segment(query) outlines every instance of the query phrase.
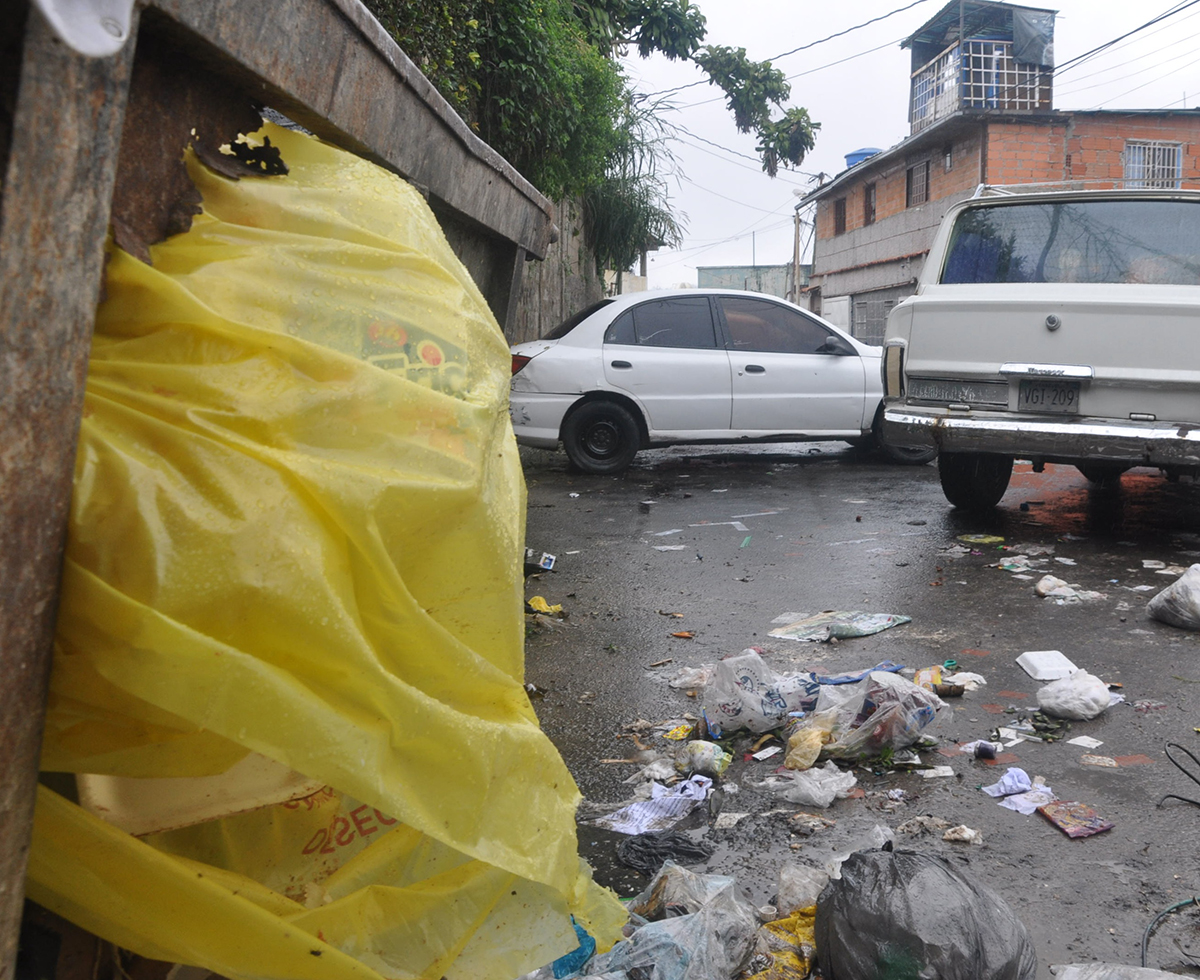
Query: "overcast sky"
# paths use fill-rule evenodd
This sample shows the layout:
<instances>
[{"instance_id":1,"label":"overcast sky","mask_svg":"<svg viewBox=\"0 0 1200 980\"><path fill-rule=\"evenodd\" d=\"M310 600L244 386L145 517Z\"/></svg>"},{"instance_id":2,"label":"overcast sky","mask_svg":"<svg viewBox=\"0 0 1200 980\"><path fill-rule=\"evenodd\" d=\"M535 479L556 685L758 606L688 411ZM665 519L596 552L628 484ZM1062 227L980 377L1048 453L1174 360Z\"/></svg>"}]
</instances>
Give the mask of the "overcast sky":
<instances>
[{"instance_id":1,"label":"overcast sky","mask_svg":"<svg viewBox=\"0 0 1200 980\"><path fill-rule=\"evenodd\" d=\"M686 217L685 241L679 250L652 253L648 269L650 289L696 284L696 266L790 263L793 245L793 213L798 196L815 186L814 174L836 174L845 168L844 154L861 147L889 147L906 137L910 54L898 44L942 8L946 0L926 0L858 30L779 59L778 55L907 6L912 0L858 0L837 4L813 0L696 0L707 21L707 43L745 48L753 60L771 59L792 81L791 105L803 106L820 125L815 148L797 171L781 170L774 180L763 174L754 153L754 137L738 134L717 88L704 83L668 95L674 107L664 117L678 129L670 144L677 170L668 180L672 207ZM1056 6L1055 55L1060 65L1141 25L1172 8L1187 5L1180 13L1063 72L1055 81L1055 109L1178 107L1200 105L1200 3L1156 0L1146 4L1097 0L1065 0ZM626 58L626 71L639 92L654 93L695 82L705 77L695 66L653 59ZM803 227L801 241L808 241L811 228Z\"/></svg>"}]
</instances>

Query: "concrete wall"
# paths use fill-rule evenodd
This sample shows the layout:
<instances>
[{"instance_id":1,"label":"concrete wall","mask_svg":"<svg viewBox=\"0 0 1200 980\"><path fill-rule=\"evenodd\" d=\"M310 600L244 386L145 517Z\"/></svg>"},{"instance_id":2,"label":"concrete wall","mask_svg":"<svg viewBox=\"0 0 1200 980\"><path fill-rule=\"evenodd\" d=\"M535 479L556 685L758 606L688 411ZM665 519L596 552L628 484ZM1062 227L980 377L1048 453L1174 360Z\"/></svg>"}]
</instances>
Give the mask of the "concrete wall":
<instances>
[{"instance_id":1,"label":"concrete wall","mask_svg":"<svg viewBox=\"0 0 1200 980\"><path fill-rule=\"evenodd\" d=\"M545 260L526 262L521 288L507 336L510 345L539 338L573 314L604 298L604 285L596 273L594 256L584 245L581 212L574 202L566 201L553 205L554 221L560 231L559 241L549 246Z\"/></svg>"}]
</instances>

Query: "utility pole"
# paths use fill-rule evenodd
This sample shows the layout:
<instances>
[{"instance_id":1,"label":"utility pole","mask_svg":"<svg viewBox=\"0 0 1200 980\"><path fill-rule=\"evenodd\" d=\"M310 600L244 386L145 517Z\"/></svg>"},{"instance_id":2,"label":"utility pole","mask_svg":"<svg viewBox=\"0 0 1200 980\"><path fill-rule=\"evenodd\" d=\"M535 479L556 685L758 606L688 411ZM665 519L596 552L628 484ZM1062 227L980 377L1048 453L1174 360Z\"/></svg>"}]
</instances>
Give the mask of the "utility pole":
<instances>
[{"instance_id":1,"label":"utility pole","mask_svg":"<svg viewBox=\"0 0 1200 980\"><path fill-rule=\"evenodd\" d=\"M801 205L797 204L794 209L794 244L792 268L792 280L789 300L798 305L799 299L800 247L800 211Z\"/></svg>"}]
</instances>

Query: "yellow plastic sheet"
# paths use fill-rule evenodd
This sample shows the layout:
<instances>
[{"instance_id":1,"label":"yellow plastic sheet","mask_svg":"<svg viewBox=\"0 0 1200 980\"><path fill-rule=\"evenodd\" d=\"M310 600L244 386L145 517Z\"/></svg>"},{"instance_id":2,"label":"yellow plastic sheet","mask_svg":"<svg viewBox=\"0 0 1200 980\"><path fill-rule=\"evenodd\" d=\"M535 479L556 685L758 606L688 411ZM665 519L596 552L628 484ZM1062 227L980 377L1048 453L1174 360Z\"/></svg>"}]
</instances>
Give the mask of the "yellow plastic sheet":
<instances>
[{"instance_id":1,"label":"yellow plastic sheet","mask_svg":"<svg viewBox=\"0 0 1200 980\"><path fill-rule=\"evenodd\" d=\"M205 204L191 231L152 248L152 267L114 250L93 346L80 441L42 769L146 778L211 776L254 751L327 785L318 795L136 839L47 790L39 798L29 878L30 896L101 935L147 956L204 966L233 978L386 977L510 978L575 948L571 912L607 947L617 938L625 912L578 861L574 829L575 783L536 720L523 687L522 552L524 487L507 413L508 352L503 336L419 194L392 174L309 137L267 126L291 174L234 181L187 161Z\"/></svg>"}]
</instances>

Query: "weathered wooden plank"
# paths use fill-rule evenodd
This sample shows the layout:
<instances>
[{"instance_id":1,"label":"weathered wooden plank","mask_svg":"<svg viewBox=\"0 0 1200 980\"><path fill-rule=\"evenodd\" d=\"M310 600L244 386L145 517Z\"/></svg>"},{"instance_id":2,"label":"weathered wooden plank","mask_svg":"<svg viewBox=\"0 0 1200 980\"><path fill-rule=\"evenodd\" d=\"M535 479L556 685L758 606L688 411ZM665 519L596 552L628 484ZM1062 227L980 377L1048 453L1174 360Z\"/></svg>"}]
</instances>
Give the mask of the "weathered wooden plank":
<instances>
[{"instance_id":1,"label":"weathered wooden plank","mask_svg":"<svg viewBox=\"0 0 1200 980\"><path fill-rule=\"evenodd\" d=\"M274 0L270 3L249 3L244 0L151 0L149 11L158 11L195 38L195 49L206 43L214 70L244 76L243 89L323 137L385 166L424 188L432 198L480 226L480 230L506 241L541 259L556 235L550 203L494 150L476 137L358 0Z\"/></svg>"},{"instance_id":2,"label":"weathered wooden plank","mask_svg":"<svg viewBox=\"0 0 1200 980\"><path fill-rule=\"evenodd\" d=\"M59 582L87 360L101 280L104 241L133 52L132 42L113 58L92 60L79 56L57 40L36 8L29 7L0 211L0 580L0 845L0 980L11 977L20 919Z\"/></svg>"}]
</instances>

